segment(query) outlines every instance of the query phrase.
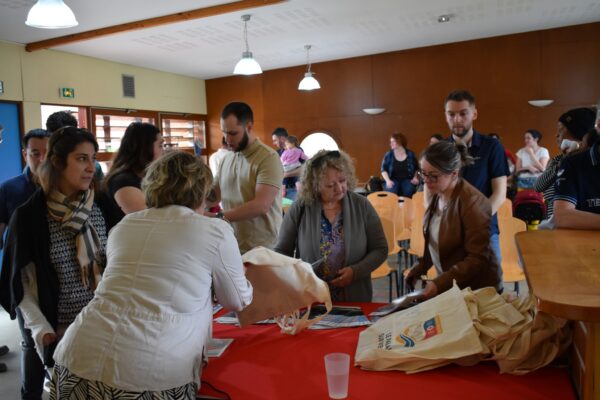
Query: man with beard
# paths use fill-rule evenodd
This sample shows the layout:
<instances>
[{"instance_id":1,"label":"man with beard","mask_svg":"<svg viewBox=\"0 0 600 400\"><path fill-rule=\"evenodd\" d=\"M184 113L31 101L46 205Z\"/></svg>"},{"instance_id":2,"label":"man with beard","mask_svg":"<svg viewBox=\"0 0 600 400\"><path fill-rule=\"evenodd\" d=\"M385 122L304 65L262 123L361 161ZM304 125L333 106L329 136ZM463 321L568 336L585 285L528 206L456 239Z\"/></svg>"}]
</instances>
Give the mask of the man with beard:
<instances>
[{"instance_id":1,"label":"man with beard","mask_svg":"<svg viewBox=\"0 0 600 400\"><path fill-rule=\"evenodd\" d=\"M475 104L475 99L467 90L454 90L445 98L445 117L452 135L449 140L453 142L465 144L470 154L475 159L475 163L462 169L462 175L465 180L474 186L490 200L492 208L492 218L490 236L491 246L501 266L501 259L497 211L506 198L507 184L507 178L510 174L504 148L498 140L479 133L473 129L473 122L477 117L477 110ZM502 271L500 267L499 272L502 281Z\"/></svg>"},{"instance_id":2,"label":"man with beard","mask_svg":"<svg viewBox=\"0 0 600 400\"><path fill-rule=\"evenodd\" d=\"M281 195L280 191L283 178L283 169L278 153L253 135L253 112L247 104L240 102L231 102L223 110L221 116L221 127L227 146L233 151L223 158L215 178L215 191L217 202L221 200L224 211L212 215L231 222L242 253L258 246L274 248L282 219Z\"/></svg>"}]
</instances>

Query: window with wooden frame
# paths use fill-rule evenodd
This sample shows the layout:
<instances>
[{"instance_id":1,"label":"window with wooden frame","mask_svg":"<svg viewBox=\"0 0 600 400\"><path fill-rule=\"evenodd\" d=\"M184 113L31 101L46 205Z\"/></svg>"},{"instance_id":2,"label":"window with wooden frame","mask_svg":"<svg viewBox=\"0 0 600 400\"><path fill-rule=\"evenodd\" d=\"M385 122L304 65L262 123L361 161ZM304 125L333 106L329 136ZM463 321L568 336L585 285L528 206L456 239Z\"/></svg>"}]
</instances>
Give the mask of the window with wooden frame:
<instances>
[{"instance_id":1,"label":"window with wooden frame","mask_svg":"<svg viewBox=\"0 0 600 400\"><path fill-rule=\"evenodd\" d=\"M165 147L168 149L176 149L191 152L197 155L206 155L206 116L198 114L188 114L160 113L161 129L163 137L165 141Z\"/></svg>"},{"instance_id":2,"label":"window with wooden frame","mask_svg":"<svg viewBox=\"0 0 600 400\"><path fill-rule=\"evenodd\" d=\"M147 111L125 110L91 108L91 132L95 135L99 146L99 150L97 154L97 159L102 162L109 162L120 147L121 140L128 126L133 122L145 122L157 125L158 117L158 112Z\"/></svg>"},{"instance_id":3,"label":"window with wooden frame","mask_svg":"<svg viewBox=\"0 0 600 400\"><path fill-rule=\"evenodd\" d=\"M52 114L56 112L63 111L70 113L78 122L78 127L88 129L88 107L83 106L69 105L47 104L41 104L41 127L46 128L46 121L48 117Z\"/></svg>"}]
</instances>

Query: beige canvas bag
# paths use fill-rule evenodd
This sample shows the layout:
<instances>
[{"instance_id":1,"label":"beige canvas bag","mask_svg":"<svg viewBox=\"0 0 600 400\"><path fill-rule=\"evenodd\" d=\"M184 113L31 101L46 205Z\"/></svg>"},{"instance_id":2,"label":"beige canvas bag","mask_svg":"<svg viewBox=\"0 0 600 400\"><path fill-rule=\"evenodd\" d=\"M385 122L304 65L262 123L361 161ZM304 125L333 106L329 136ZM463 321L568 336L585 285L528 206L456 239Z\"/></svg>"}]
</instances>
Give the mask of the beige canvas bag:
<instances>
[{"instance_id":1,"label":"beige canvas bag","mask_svg":"<svg viewBox=\"0 0 600 400\"><path fill-rule=\"evenodd\" d=\"M258 247L244 254L242 258L247 267L246 276L253 286L253 299L251 304L242 311L237 313L238 319L242 327L265 319L274 318L285 334L295 334L301 331L322 319L326 314L308 320L310 307L314 303L325 303L327 313L331 310L332 306L330 294L327 283L318 278L309 264L301 260L285 256L263 247ZM308 308L307 312L300 318L300 312L301 308Z\"/></svg>"},{"instance_id":2,"label":"beige canvas bag","mask_svg":"<svg viewBox=\"0 0 600 400\"><path fill-rule=\"evenodd\" d=\"M455 284L451 289L427 301L405 310L390 315L381 319L360 334L354 363L364 369L375 370L401 370L408 373L429 370L452 362L457 359L481 353L483 349L473 325L472 319L460 289Z\"/></svg>"},{"instance_id":3,"label":"beige canvas bag","mask_svg":"<svg viewBox=\"0 0 600 400\"><path fill-rule=\"evenodd\" d=\"M537 311L535 307L535 297L531 296L510 299L505 295L498 295L494 288L485 288L473 291L467 288L463 290L466 304L477 304L477 314L473 319L474 327L480 334L480 339L484 347L484 351L481 355L481 359L496 361L502 373L523 374L533 371L547 365L566 350L571 342L571 332L566 320Z\"/></svg>"}]
</instances>

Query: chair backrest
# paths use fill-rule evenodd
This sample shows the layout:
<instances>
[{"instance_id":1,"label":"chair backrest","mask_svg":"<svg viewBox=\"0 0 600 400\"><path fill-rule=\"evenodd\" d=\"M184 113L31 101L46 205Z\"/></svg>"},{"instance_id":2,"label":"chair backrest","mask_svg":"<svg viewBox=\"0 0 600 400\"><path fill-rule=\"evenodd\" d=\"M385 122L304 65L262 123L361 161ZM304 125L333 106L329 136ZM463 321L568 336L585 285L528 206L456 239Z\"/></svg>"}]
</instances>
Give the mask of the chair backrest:
<instances>
[{"instance_id":1,"label":"chair backrest","mask_svg":"<svg viewBox=\"0 0 600 400\"><path fill-rule=\"evenodd\" d=\"M369 194L367 198L373 206L377 213L381 221L384 231L390 253L396 247L395 234L395 226L396 216L399 208L398 205L398 196L393 193L380 191Z\"/></svg>"},{"instance_id":2,"label":"chair backrest","mask_svg":"<svg viewBox=\"0 0 600 400\"><path fill-rule=\"evenodd\" d=\"M413 198L403 197L403 208L404 226L409 229L411 228L412 222L414 218L414 215Z\"/></svg>"},{"instance_id":3,"label":"chair backrest","mask_svg":"<svg viewBox=\"0 0 600 400\"><path fill-rule=\"evenodd\" d=\"M419 256L417 257L422 257L424 253L424 245L425 243L423 233L423 222L425 211L424 197L423 192L418 192L413 195L412 202L414 216L411 225L410 253Z\"/></svg>"},{"instance_id":4,"label":"chair backrest","mask_svg":"<svg viewBox=\"0 0 600 400\"><path fill-rule=\"evenodd\" d=\"M515 217L508 217L506 218L498 218L500 234L500 247L502 260L503 280L506 282L515 282L526 279L521 265L515 240L515 234L526 230L527 228L525 222Z\"/></svg>"},{"instance_id":5,"label":"chair backrest","mask_svg":"<svg viewBox=\"0 0 600 400\"><path fill-rule=\"evenodd\" d=\"M510 199L506 198L499 208L497 213L498 219L505 218L513 218L512 202Z\"/></svg>"}]
</instances>

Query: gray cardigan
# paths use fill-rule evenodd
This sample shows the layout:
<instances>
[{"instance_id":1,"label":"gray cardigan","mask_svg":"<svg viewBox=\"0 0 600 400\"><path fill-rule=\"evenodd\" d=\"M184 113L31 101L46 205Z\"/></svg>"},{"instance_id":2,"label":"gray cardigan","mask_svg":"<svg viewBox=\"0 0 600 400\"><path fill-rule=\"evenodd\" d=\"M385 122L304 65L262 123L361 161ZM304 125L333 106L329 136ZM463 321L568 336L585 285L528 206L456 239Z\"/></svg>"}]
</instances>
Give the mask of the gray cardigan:
<instances>
[{"instance_id":1,"label":"gray cardigan","mask_svg":"<svg viewBox=\"0 0 600 400\"><path fill-rule=\"evenodd\" d=\"M371 272L380 266L387 257L388 249L386 238L379 218L375 210L365 197L349 191L343 199L343 228L344 232L346 265L352 268L354 273L353 282L346 287L346 300L353 302L372 302L372 295ZM310 204L305 204L299 200L294 203L284 217L277 243L274 250L288 256L293 256L297 244L298 250L296 256L307 262L312 263L320 259L321 215L322 209L320 201L315 201Z\"/></svg>"}]
</instances>

